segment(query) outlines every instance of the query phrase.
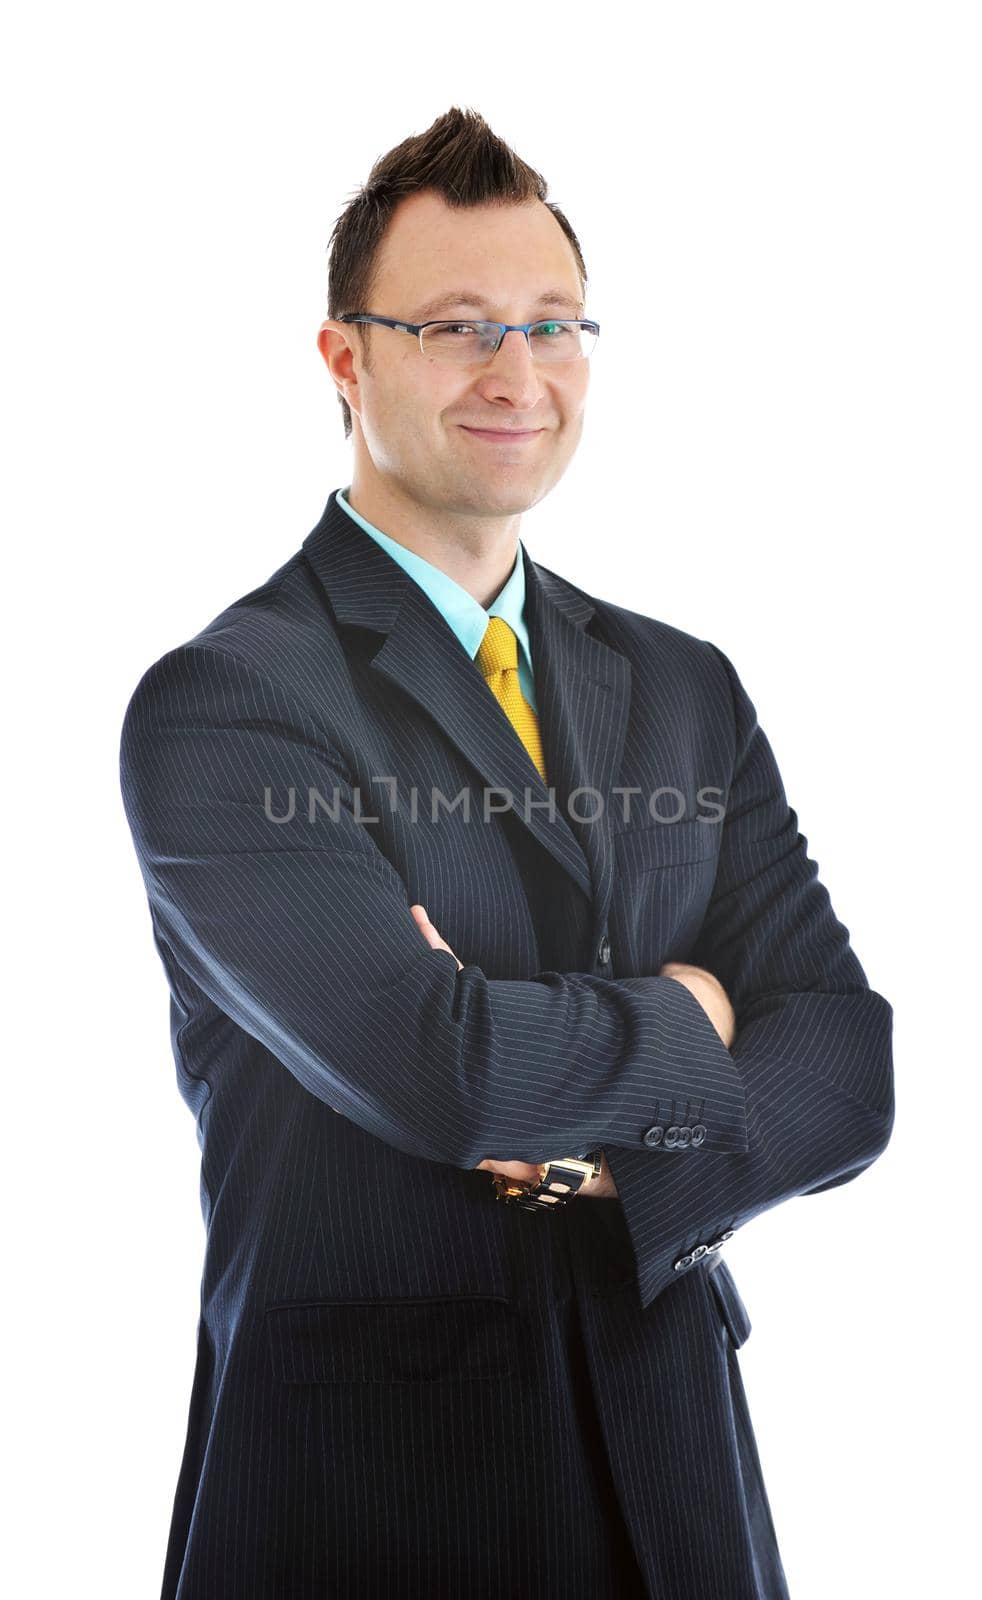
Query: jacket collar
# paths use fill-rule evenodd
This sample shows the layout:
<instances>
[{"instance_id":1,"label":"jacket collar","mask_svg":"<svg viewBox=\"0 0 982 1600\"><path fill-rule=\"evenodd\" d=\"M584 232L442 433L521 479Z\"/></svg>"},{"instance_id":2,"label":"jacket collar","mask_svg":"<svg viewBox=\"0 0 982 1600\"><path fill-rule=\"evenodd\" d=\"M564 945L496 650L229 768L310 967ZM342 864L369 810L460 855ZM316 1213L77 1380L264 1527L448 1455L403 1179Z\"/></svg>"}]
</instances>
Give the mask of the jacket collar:
<instances>
[{"instance_id":1,"label":"jacket collar","mask_svg":"<svg viewBox=\"0 0 982 1600\"><path fill-rule=\"evenodd\" d=\"M428 560L397 542L362 516L349 505L344 490L336 490L336 503L415 580L441 612L469 656L474 660L484 637L490 615L502 616L515 633L526 665L531 669L530 644L525 617L525 568L520 549L516 550L516 556L511 573L490 606L486 608L461 585Z\"/></svg>"},{"instance_id":2,"label":"jacket collar","mask_svg":"<svg viewBox=\"0 0 982 1600\"><path fill-rule=\"evenodd\" d=\"M513 795L513 813L592 900L599 924L604 925L613 879L611 824L613 787L618 779L630 701L631 666L626 657L586 629L598 609L584 593L533 561L522 543L526 585L526 616L532 648L541 734L549 783L555 794L555 816L550 820L547 787L477 667L426 593L337 503L334 490L319 521L303 542L304 554L326 594L339 626L371 630L382 638L370 664L418 704L476 770L484 785Z\"/></svg>"}]
</instances>

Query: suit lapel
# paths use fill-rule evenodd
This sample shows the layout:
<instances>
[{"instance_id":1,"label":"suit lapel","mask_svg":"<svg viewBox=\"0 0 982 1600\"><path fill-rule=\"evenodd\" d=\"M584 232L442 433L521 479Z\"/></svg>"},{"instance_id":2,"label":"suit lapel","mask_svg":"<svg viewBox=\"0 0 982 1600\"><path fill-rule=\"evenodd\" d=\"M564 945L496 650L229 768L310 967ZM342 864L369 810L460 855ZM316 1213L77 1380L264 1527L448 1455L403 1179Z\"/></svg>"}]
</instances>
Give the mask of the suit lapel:
<instances>
[{"instance_id":1,"label":"suit lapel","mask_svg":"<svg viewBox=\"0 0 982 1600\"><path fill-rule=\"evenodd\" d=\"M578 591L525 556L526 606L546 767L555 800L553 819L549 813L549 791L486 681L429 597L338 505L334 491L319 523L304 540L304 553L326 591L339 624L369 629L385 636L370 665L414 700L478 773L484 785L512 796L512 812L605 915L612 882L610 795L619 769L630 695L630 666L626 658L584 630L596 607ZM600 807L591 789L604 797L600 822L576 821L568 802L587 819ZM504 796L491 794L491 804L503 803Z\"/></svg>"},{"instance_id":2,"label":"suit lapel","mask_svg":"<svg viewBox=\"0 0 982 1600\"><path fill-rule=\"evenodd\" d=\"M585 629L596 608L584 595L553 573L535 564L525 551L526 603L541 731L549 777L590 868L594 909L598 928L605 926L613 881L612 793L620 772L631 694L631 667L628 658Z\"/></svg>"}]
</instances>

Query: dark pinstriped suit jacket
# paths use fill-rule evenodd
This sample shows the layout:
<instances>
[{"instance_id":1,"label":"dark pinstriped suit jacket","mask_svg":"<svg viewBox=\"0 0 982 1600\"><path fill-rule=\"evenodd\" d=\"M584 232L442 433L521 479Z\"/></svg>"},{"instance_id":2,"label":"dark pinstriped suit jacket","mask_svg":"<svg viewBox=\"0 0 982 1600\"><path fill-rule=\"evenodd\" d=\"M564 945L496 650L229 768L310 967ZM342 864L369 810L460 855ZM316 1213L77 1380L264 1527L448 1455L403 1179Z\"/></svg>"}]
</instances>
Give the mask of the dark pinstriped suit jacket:
<instances>
[{"instance_id":1,"label":"dark pinstriped suit jacket","mask_svg":"<svg viewBox=\"0 0 982 1600\"><path fill-rule=\"evenodd\" d=\"M610 1486L649 1594L697 1600L787 1593L735 1352L750 1325L719 1243L771 1205L852 1180L882 1152L893 1126L890 1004L871 989L807 851L755 709L728 660L713 644L586 594L524 556L541 731L555 804L480 673L426 595L333 501L317 526L278 572L145 672L127 707L121 742L121 786L172 998L172 1034L180 1090L197 1119L206 1238L195 1382L165 1566L164 1598L558 1595L575 1582L622 1595L606 1568L604 1483ZM620 1195L544 1216L501 1205L477 1163L488 1156L529 1161L603 1145ZM709 968L736 1008L737 1035L727 1051L692 994L657 970L670 958ZM418 899L465 965L427 946L407 907ZM585 1369L575 1373L569 1318L575 1314Z\"/></svg>"}]
</instances>

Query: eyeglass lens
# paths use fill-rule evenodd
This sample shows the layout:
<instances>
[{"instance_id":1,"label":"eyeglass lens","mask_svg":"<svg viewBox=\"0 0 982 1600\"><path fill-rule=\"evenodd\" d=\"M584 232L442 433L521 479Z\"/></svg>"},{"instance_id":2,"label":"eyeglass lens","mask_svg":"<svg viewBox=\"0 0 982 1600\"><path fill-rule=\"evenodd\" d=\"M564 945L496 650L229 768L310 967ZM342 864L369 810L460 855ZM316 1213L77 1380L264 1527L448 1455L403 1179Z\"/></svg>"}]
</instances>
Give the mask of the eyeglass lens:
<instances>
[{"instance_id":1,"label":"eyeglass lens","mask_svg":"<svg viewBox=\"0 0 982 1600\"><path fill-rule=\"evenodd\" d=\"M444 322L429 323L421 332L421 344L425 354L438 360L464 363L489 359L498 341L500 330L496 324L477 322ZM529 330L530 347L534 360L543 362L566 361L588 356L595 346L598 335L574 321L542 321Z\"/></svg>"}]
</instances>

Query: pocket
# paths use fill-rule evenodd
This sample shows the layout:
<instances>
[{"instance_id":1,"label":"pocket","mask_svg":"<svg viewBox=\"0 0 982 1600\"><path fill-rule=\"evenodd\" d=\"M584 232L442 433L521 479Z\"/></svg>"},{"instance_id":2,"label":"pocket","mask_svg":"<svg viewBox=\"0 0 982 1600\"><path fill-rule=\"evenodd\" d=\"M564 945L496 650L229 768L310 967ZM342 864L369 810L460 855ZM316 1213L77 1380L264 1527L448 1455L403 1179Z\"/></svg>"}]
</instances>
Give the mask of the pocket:
<instances>
[{"instance_id":1,"label":"pocket","mask_svg":"<svg viewBox=\"0 0 982 1600\"><path fill-rule=\"evenodd\" d=\"M734 1348L738 1348L746 1341L752 1326L748 1313L729 1268L717 1252L713 1259L704 1269L714 1292L716 1302L728 1336Z\"/></svg>"},{"instance_id":2,"label":"pocket","mask_svg":"<svg viewBox=\"0 0 982 1600\"><path fill-rule=\"evenodd\" d=\"M365 1382L425 1383L510 1378L516 1373L518 1350L518 1312L512 1301L500 1296L465 1296L286 1302L266 1307L265 1320L270 1358L275 1375L286 1384Z\"/></svg>"},{"instance_id":3,"label":"pocket","mask_svg":"<svg viewBox=\"0 0 982 1600\"><path fill-rule=\"evenodd\" d=\"M685 960L698 935L712 898L717 873L721 833L721 825L696 819L674 823L653 824L614 835L616 867L616 917L626 945L622 953L626 971L633 973L649 972L667 959Z\"/></svg>"},{"instance_id":4,"label":"pocket","mask_svg":"<svg viewBox=\"0 0 982 1600\"><path fill-rule=\"evenodd\" d=\"M723 819L712 821L696 818L675 822L651 823L642 827L627 829L614 835L617 861L623 871L634 874L665 867L677 866L716 859L718 853Z\"/></svg>"}]
</instances>

